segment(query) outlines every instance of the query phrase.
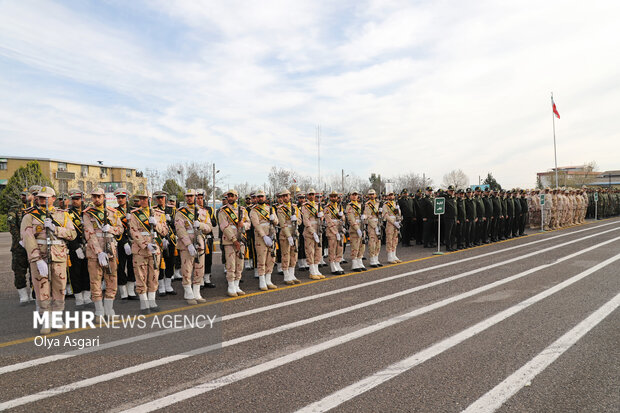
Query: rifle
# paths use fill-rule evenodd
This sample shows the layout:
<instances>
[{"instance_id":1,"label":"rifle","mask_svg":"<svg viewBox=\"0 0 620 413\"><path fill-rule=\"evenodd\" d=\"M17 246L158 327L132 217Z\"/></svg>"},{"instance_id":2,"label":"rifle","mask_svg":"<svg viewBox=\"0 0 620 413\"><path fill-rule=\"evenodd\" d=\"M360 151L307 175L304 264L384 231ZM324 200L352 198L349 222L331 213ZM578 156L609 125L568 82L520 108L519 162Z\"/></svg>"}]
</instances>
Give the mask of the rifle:
<instances>
[{"instance_id":1,"label":"rifle","mask_svg":"<svg viewBox=\"0 0 620 413\"><path fill-rule=\"evenodd\" d=\"M318 244L321 249L321 257L323 253L322 248L322 224L323 226L320 216L319 218L319 213L322 211L320 202L317 202L317 217L318 223L317 228L317 233L319 241Z\"/></svg>"},{"instance_id":2,"label":"rifle","mask_svg":"<svg viewBox=\"0 0 620 413\"><path fill-rule=\"evenodd\" d=\"M275 216L275 210L273 206L270 206L270 217L269 221L270 225L270 231L269 236L272 240L272 245L270 248L271 255L272 257L276 257L276 251L278 247L278 240L277 233L280 229L276 227L271 219L271 215L274 214Z\"/></svg>"},{"instance_id":3,"label":"rifle","mask_svg":"<svg viewBox=\"0 0 620 413\"><path fill-rule=\"evenodd\" d=\"M50 228L46 227L46 235L47 255L47 259L48 273L47 278L51 278L52 269L52 256L51 258L52 253L51 249L52 243L52 236ZM51 219L51 216L49 208L49 198L46 198L46 219Z\"/></svg>"},{"instance_id":4,"label":"rifle","mask_svg":"<svg viewBox=\"0 0 620 413\"><path fill-rule=\"evenodd\" d=\"M243 259L245 258L246 238L246 233L245 228L243 224L243 209L239 203L237 213L238 217L237 232L237 239L240 244L239 254L239 258Z\"/></svg>"},{"instance_id":5,"label":"rifle","mask_svg":"<svg viewBox=\"0 0 620 413\"><path fill-rule=\"evenodd\" d=\"M362 195L359 195L360 213L360 227L362 232L362 236L361 239L362 245L366 245L368 241L367 224L363 218L364 212L364 206L363 199Z\"/></svg>"},{"instance_id":6,"label":"rifle","mask_svg":"<svg viewBox=\"0 0 620 413\"><path fill-rule=\"evenodd\" d=\"M194 246L196 250L196 255L194 258L194 262L198 264L201 254L197 251L199 251L199 237L202 237L202 232L199 228L195 228ZM199 211L197 205L197 195L195 198L194 206L193 210L194 220L199 221Z\"/></svg>"},{"instance_id":7,"label":"rifle","mask_svg":"<svg viewBox=\"0 0 620 413\"><path fill-rule=\"evenodd\" d=\"M293 230L292 234L293 238L293 244L294 242L293 248L296 253L298 252L298 239L299 235L298 226L298 222L296 219L293 223ZM295 215L296 216L295 210L295 206L292 202L291 205L291 216Z\"/></svg>"},{"instance_id":8,"label":"rifle","mask_svg":"<svg viewBox=\"0 0 620 413\"><path fill-rule=\"evenodd\" d=\"M107 257L109 258L109 251L108 234L102 231L103 238L104 244L104 251ZM106 199L104 193L103 207L103 211L104 215L102 227L105 226L108 221L107 212L107 204ZM104 268L104 273L106 273L111 274L110 263L109 265L109 260L108 258L108 263Z\"/></svg>"},{"instance_id":9,"label":"rifle","mask_svg":"<svg viewBox=\"0 0 620 413\"><path fill-rule=\"evenodd\" d=\"M149 223L150 230L151 236L151 244L155 244L156 237L157 235L155 227L153 224ZM153 259L153 266L154 270L158 270L157 253L155 252L152 253ZM149 217L153 217L153 214L151 206L151 199L149 196L148 201L148 209Z\"/></svg>"}]
</instances>

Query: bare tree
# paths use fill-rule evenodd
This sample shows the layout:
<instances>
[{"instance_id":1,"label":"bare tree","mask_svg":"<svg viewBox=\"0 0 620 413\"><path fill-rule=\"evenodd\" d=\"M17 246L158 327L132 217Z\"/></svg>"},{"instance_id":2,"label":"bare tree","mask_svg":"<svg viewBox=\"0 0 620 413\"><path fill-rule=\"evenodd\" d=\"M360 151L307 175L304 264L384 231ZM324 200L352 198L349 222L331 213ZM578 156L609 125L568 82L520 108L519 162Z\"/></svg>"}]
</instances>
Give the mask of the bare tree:
<instances>
[{"instance_id":1,"label":"bare tree","mask_svg":"<svg viewBox=\"0 0 620 413\"><path fill-rule=\"evenodd\" d=\"M145 176L147 179L147 187L149 192L152 193L162 188L163 184L165 181L160 171L156 169L146 168L145 171Z\"/></svg>"},{"instance_id":2,"label":"bare tree","mask_svg":"<svg viewBox=\"0 0 620 413\"><path fill-rule=\"evenodd\" d=\"M455 189L461 189L466 188L469 184L469 179L465 173L460 169L456 169L458 170L453 170L443 176L443 186L447 187L451 185L455 187Z\"/></svg>"},{"instance_id":3,"label":"bare tree","mask_svg":"<svg viewBox=\"0 0 620 413\"><path fill-rule=\"evenodd\" d=\"M403 189L407 189L411 193L416 191L419 189L432 184L432 180L428 179L427 178L425 183L423 177L418 174L411 172L405 174L399 175L390 179L390 181L394 182L395 187L399 192Z\"/></svg>"}]
</instances>

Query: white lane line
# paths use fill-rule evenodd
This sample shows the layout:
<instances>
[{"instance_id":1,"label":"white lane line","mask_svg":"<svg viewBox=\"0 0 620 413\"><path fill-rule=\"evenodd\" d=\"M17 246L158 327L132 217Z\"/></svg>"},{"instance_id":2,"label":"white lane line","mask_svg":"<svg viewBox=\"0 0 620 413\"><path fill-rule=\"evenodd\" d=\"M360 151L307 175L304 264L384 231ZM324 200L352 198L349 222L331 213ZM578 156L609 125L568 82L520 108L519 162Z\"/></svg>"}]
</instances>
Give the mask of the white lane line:
<instances>
[{"instance_id":1,"label":"white lane line","mask_svg":"<svg viewBox=\"0 0 620 413\"><path fill-rule=\"evenodd\" d=\"M126 410L123 412L148 412L166 407L179 402L254 376L287 364L365 336L442 307L518 278L582 254L584 250L559 259L553 263L543 265L508 278L429 305L376 324L306 348L272 360L236 372L138 406ZM522 302L439 343L360 382L351 389L347 388L344 394L339 392L334 396L328 396L326 403L337 405L393 377L406 369L410 368L450 348L466 339L475 335L482 331L556 292L565 288L620 258L620 254L603 262L565 281ZM620 240L619 237L605 243Z\"/></svg>"},{"instance_id":2,"label":"white lane line","mask_svg":"<svg viewBox=\"0 0 620 413\"><path fill-rule=\"evenodd\" d=\"M586 334L596 326L620 306L620 293L613 298L545 349L522 367L476 401L463 411L465 413L489 413L494 412L544 370Z\"/></svg>"},{"instance_id":3,"label":"white lane line","mask_svg":"<svg viewBox=\"0 0 620 413\"><path fill-rule=\"evenodd\" d=\"M352 399L364 393L450 349L470 338L503 321L534 304L567 287L608 265L620 259L620 253L559 284L511 307L464 330L388 367L365 378L299 410L298 413L317 412L324 412L332 409L347 401Z\"/></svg>"},{"instance_id":4,"label":"white lane line","mask_svg":"<svg viewBox=\"0 0 620 413\"><path fill-rule=\"evenodd\" d=\"M109 373L83 380L5 402L0 404L0 410L14 407L107 381L152 368L168 364L189 357L210 352L220 348L228 347L285 331L376 304L403 295L420 290L420 286L409 289L406 293L403 291L362 303L277 327L226 341L221 344L215 344L195 349L176 355L129 367ZM620 239L617 237L561 258L551 263L541 265L523 272L444 300L429 305L415 310L409 318L432 311L462 299L472 296L531 274L545 268L551 267L560 262L568 260ZM396 316L395 320L405 321ZM335 339L334 343L338 343L340 339Z\"/></svg>"},{"instance_id":5,"label":"white lane line","mask_svg":"<svg viewBox=\"0 0 620 413\"><path fill-rule=\"evenodd\" d=\"M616 221L591 228L588 228L534 241L495 251L458 260L440 264L355 285L295 299L223 316L222 318L217 318L214 322L226 321L259 313L326 297L394 280L413 275L434 270L493 255L517 249L593 229L615 224ZM187 328L168 329L110 342L97 347L90 347L61 354L53 355L0 367L0 375L3 374L74 357L133 343L186 330ZM534 255L610 232L620 229L620 227L597 233L538 251ZM531 256L530 254L478 269L482 271L513 262L517 260ZM427 288L473 274L467 273L466 274L448 278L427 284Z\"/></svg>"}]
</instances>

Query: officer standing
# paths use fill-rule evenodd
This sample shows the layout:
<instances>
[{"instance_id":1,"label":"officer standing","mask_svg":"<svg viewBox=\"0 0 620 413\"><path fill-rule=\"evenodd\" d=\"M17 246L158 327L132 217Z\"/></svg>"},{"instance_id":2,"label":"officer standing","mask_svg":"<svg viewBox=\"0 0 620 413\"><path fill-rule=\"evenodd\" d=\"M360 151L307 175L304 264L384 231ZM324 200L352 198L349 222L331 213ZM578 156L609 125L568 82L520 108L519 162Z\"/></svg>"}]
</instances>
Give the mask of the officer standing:
<instances>
[{"instance_id":1,"label":"officer standing","mask_svg":"<svg viewBox=\"0 0 620 413\"><path fill-rule=\"evenodd\" d=\"M473 248L475 241L476 228L478 219L477 210L477 203L473 197L473 193L471 188L466 188L466 197L465 201L466 209L466 248Z\"/></svg>"},{"instance_id":2,"label":"officer standing","mask_svg":"<svg viewBox=\"0 0 620 413\"><path fill-rule=\"evenodd\" d=\"M164 191L156 191L153 195L156 201L156 205L152 208L164 216L166 222L167 234L160 232L162 236L161 241L161 246L163 257L163 265L160 265L158 277L158 296L173 295L177 295L172 286L172 279L174 272L175 258L175 254L177 242L176 234L174 231L174 213L177 209L167 206L167 200L168 194Z\"/></svg>"},{"instance_id":3,"label":"officer standing","mask_svg":"<svg viewBox=\"0 0 620 413\"><path fill-rule=\"evenodd\" d=\"M387 195L387 201L383 206L382 218L386 223L385 233L386 237L386 248L388 263L393 264L403 262L397 257L396 252L398 242L399 232L401 227L402 217L398 204L394 201L395 197L394 192L390 191Z\"/></svg>"},{"instance_id":4,"label":"officer standing","mask_svg":"<svg viewBox=\"0 0 620 413\"><path fill-rule=\"evenodd\" d=\"M20 228L21 237L28 256L33 285L40 314L49 311L64 311L67 270L67 249L65 241L72 241L76 236L76 231L67 213L54 208L55 193L52 187L42 187L37 193L37 205L27 211L22 220ZM50 325L42 326L40 334L47 334L51 332ZM63 326L61 330L67 329Z\"/></svg>"},{"instance_id":5,"label":"officer standing","mask_svg":"<svg viewBox=\"0 0 620 413\"><path fill-rule=\"evenodd\" d=\"M410 242L414 232L415 209L413 200L409 197L407 189L402 189L398 202L402 216L401 241L401 245L404 247L410 246Z\"/></svg>"},{"instance_id":6,"label":"officer standing","mask_svg":"<svg viewBox=\"0 0 620 413\"><path fill-rule=\"evenodd\" d=\"M84 236L84 230L82 221L83 217L83 192L78 189L72 189L68 192L71 199L71 204L67 212L73 224L76 231L76 238L68 242L69 255L71 264L69 268L69 278L75 298L76 309L80 309L89 304L92 304L90 293L90 280L88 270L88 262L85 255L86 249L86 244Z\"/></svg>"},{"instance_id":7,"label":"officer standing","mask_svg":"<svg viewBox=\"0 0 620 413\"><path fill-rule=\"evenodd\" d=\"M338 194L336 191L332 191L329 195L329 202L325 207L325 220L328 245L328 250L330 267L332 275L339 275L344 274L344 270L339 266L343 256L344 230L345 223L344 218L344 213L338 201Z\"/></svg>"},{"instance_id":8,"label":"officer standing","mask_svg":"<svg viewBox=\"0 0 620 413\"><path fill-rule=\"evenodd\" d=\"M351 199L346 208L346 218L349 225L349 229L351 244L351 248L352 270L358 272L366 270L363 263L363 256L365 248L365 244L366 230L365 225L366 217L363 211L363 207L359 201L360 194L356 191L351 192Z\"/></svg>"},{"instance_id":9,"label":"officer standing","mask_svg":"<svg viewBox=\"0 0 620 413\"><path fill-rule=\"evenodd\" d=\"M379 258L381 243L381 231L382 213L379 202L376 199L376 192L373 188L368 191L368 201L366 201L364 209L364 214L366 218L367 225L368 245L370 260L370 266L373 268L384 266L379 262Z\"/></svg>"},{"instance_id":10,"label":"officer standing","mask_svg":"<svg viewBox=\"0 0 620 413\"><path fill-rule=\"evenodd\" d=\"M291 203L290 192L287 190L280 192L281 202L277 207L277 216L280 227L279 240L281 255L282 270L284 274L284 283L288 285L298 284L302 282L296 278L294 274L299 246L299 233L298 224L301 220L301 214L297 205Z\"/></svg>"},{"instance_id":11,"label":"officer standing","mask_svg":"<svg viewBox=\"0 0 620 413\"><path fill-rule=\"evenodd\" d=\"M7 215L7 221L12 238L11 249L10 248L12 259L11 264L14 275L14 284L18 292L20 305L25 305L29 303L31 299L31 288L28 287L26 277L28 270L28 255L24 247L20 232L21 224L23 217L32 206L32 196L26 189L20 193L20 200L18 204L10 209ZM32 287L32 280L30 280L31 285Z\"/></svg>"},{"instance_id":12,"label":"officer standing","mask_svg":"<svg viewBox=\"0 0 620 413\"><path fill-rule=\"evenodd\" d=\"M447 194L445 197L444 227L444 242L446 246L446 251L450 252L455 250L453 246L454 231L457 219L457 208L454 189L454 186L450 185L447 190Z\"/></svg>"},{"instance_id":13,"label":"officer standing","mask_svg":"<svg viewBox=\"0 0 620 413\"><path fill-rule=\"evenodd\" d=\"M466 209L464 196L465 192L460 188L457 192L456 206L457 206L456 236L457 248L459 250L465 248L465 241L466 217Z\"/></svg>"},{"instance_id":14,"label":"officer standing","mask_svg":"<svg viewBox=\"0 0 620 413\"><path fill-rule=\"evenodd\" d=\"M433 189L429 186L425 188L426 192L425 197L421 200L423 215L422 214L423 228L423 240L424 248L432 248L437 246L433 241L433 235L434 227L433 225L435 216L434 211L432 197Z\"/></svg>"},{"instance_id":15,"label":"officer standing","mask_svg":"<svg viewBox=\"0 0 620 413\"><path fill-rule=\"evenodd\" d=\"M123 233L117 240L117 253L118 260L117 273L118 289L121 300L138 300L135 291L135 277L132 258L131 239L129 228L129 214L132 209L128 202L129 192L124 188L119 188L114 192L118 205L116 209L118 211L123 227Z\"/></svg>"},{"instance_id":16,"label":"officer standing","mask_svg":"<svg viewBox=\"0 0 620 413\"><path fill-rule=\"evenodd\" d=\"M315 202L315 189L310 189L307 193L307 200L302 207L302 214L304 229L303 233L306 256L309 268L309 278L315 280L326 278L320 272L318 268L322 253L322 230L323 210L320 203Z\"/></svg>"},{"instance_id":17,"label":"officer standing","mask_svg":"<svg viewBox=\"0 0 620 413\"><path fill-rule=\"evenodd\" d=\"M121 236L124 230L119 213L112 207L104 206L105 196L105 191L98 187L91 192L93 206L86 209L83 214L84 235L87 243L86 256L88 260L88 268L91 294L95 307L95 315L99 322L103 316L114 316L113 303L117 288L117 246L116 237ZM106 281L105 300L102 293L102 279Z\"/></svg>"},{"instance_id":18,"label":"officer standing","mask_svg":"<svg viewBox=\"0 0 620 413\"><path fill-rule=\"evenodd\" d=\"M211 277L214 249L214 242L213 231L206 234L205 261L204 288L216 288L215 284L211 281ZM204 188L197 191L197 203L206 210L207 219L209 220L212 228L217 227L217 221L213 207L207 205L204 198L205 194Z\"/></svg>"}]
</instances>

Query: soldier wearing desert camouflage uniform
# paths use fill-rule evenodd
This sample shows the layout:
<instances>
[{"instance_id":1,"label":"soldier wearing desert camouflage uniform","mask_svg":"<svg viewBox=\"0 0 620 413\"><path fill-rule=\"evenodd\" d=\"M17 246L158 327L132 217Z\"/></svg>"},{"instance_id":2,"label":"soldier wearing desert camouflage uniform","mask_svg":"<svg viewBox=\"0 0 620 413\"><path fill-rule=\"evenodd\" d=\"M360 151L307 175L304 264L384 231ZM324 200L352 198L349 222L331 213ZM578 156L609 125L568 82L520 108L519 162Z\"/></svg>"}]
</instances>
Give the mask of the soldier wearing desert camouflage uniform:
<instances>
[{"instance_id":1,"label":"soldier wearing desert camouflage uniform","mask_svg":"<svg viewBox=\"0 0 620 413\"><path fill-rule=\"evenodd\" d=\"M271 275L275 260L275 251L277 239L275 228L278 224L278 219L274 209L270 205L266 204L266 196L264 191L260 190L255 193L258 202L250 212L250 219L254 230L256 254L256 263L258 271L259 289L264 291L278 288L271 282Z\"/></svg>"},{"instance_id":2,"label":"soldier wearing desert camouflage uniform","mask_svg":"<svg viewBox=\"0 0 620 413\"><path fill-rule=\"evenodd\" d=\"M281 262L284 275L284 284L291 285L301 283L301 281L296 278L294 274L299 246L299 237L298 224L301 220L301 214L299 209L295 203L291 203L290 191L286 190L280 192L281 202L277 207L277 216L280 227L279 243L281 254Z\"/></svg>"},{"instance_id":3,"label":"soldier wearing desert camouflage uniform","mask_svg":"<svg viewBox=\"0 0 620 413\"><path fill-rule=\"evenodd\" d=\"M246 209L237 204L238 195L237 191L231 189L226 194L226 204L219 210L217 218L221 233L221 243L226 261L226 276L228 284L227 294L232 297L246 294L241 290L239 284L241 279L244 262L245 250L247 247L247 236L246 232L250 227L250 222Z\"/></svg>"},{"instance_id":4,"label":"soldier wearing desert camouflage uniform","mask_svg":"<svg viewBox=\"0 0 620 413\"><path fill-rule=\"evenodd\" d=\"M342 208L338 202L338 192L332 191L329 195L329 203L324 207L325 215L326 231L328 243L329 258L331 273L335 275L344 274L344 270L341 268L340 263L343 257L344 229L345 220Z\"/></svg>"},{"instance_id":5,"label":"soldier wearing desert camouflage uniform","mask_svg":"<svg viewBox=\"0 0 620 413\"><path fill-rule=\"evenodd\" d=\"M368 191L368 199L364 206L364 212L367 222L368 244L369 256L370 254L369 261L370 267L374 268L383 266L379 261L379 256L381 244L381 215L382 211L379 203L376 199L376 192L373 188Z\"/></svg>"},{"instance_id":6,"label":"soldier wearing desert camouflage uniform","mask_svg":"<svg viewBox=\"0 0 620 413\"><path fill-rule=\"evenodd\" d=\"M95 316L99 319L104 316L114 316L113 303L117 289L117 243L116 238L123 233L123 227L120 215L114 208L106 206L104 210L105 191L101 188L95 188L91 193L93 206L84 210L83 217L84 235L87 243L86 254L88 261L88 269L90 281L91 298L95 305ZM106 281L105 298L102 293L102 278Z\"/></svg>"},{"instance_id":7,"label":"soldier wearing desert camouflage uniform","mask_svg":"<svg viewBox=\"0 0 620 413\"><path fill-rule=\"evenodd\" d=\"M360 194L356 191L351 192L350 201L347 206L345 212L347 221L349 224L349 228L351 247L352 270L358 272L366 270L363 264L363 257L365 249L364 239L365 235L364 233L365 227L366 216L363 211L364 207L360 204L359 200ZM411 221L413 225L413 218Z\"/></svg>"},{"instance_id":8,"label":"soldier wearing desert camouflage uniform","mask_svg":"<svg viewBox=\"0 0 620 413\"><path fill-rule=\"evenodd\" d=\"M159 310L156 301L156 294L158 287L159 270L162 262L162 250L168 246L165 237L169 234L164 211L149 207L148 195L143 191L138 191L135 195L139 200L139 208L133 209L129 215L129 227L132 240L132 249L133 265L136 282L136 289L140 302L140 313L145 314Z\"/></svg>"},{"instance_id":9,"label":"soldier wearing desert camouflage uniform","mask_svg":"<svg viewBox=\"0 0 620 413\"><path fill-rule=\"evenodd\" d=\"M396 250L398 243L399 230L400 230L402 218L398 204L394 203L395 196L393 191L390 191L387 195L387 202L384 204L382 218L386 223L386 247L388 258L388 263L392 264L402 262L396 255Z\"/></svg>"},{"instance_id":10,"label":"soldier wearing desert camouflage uniform","mask_svg":"<svg viewBox=\"0 0 620 413\"><path fill-rule=\"evenodd\" d=\"M22 240L28 256L33 285L40 314L47 311L64 311L65 299L65 291L67 279L67 264L68 250L65 242L72 240L76 237L76 232L72 222L67 213L54 208L55 192L51 187L42 187L37 194L37 205L29 209L22 219L20 230ZM48 324L41 329L41 334L48 334L51 330ZM48 235L50 239L48 244Z\"/></svg>"},{"instance_id":11,"label":"soldier wearing desert camouflage uniform","mask_svg":"<svg viewBox=\"0 0 620 413\"><path fill-rule=\"evenodd\" d=\"M196 204L196 190L192 189L188 189L185 194L185 199L187 205L177 210L175 217L175 228L177 232L177 248L181 256L181 271L183 278L184 298L191 305L207 301L201 297L200 290L201 283L204 283L204 264L205 238L204 234L212 232L211 222L207 215L207 211Z\"/></svg>"},{"instance_id":12,"label":"soldier wearing desert camouflage uniform","mask_svg":"<svg viewBox=\"0 0 620 413\"><path fill-rule=\"evenodd\" d=\"M71 199L71 204L67 212L74 225L77 234L76 238L68 243L69 255L71 264L68 270L69 278L75 298L76 309L80 309L86 305L92 304L90 289L90 280L88 270L88 263L85 253L86 253L83 224L83 192L78 189L72 189L68 192Z\"/></svg>"},{"instance_id":13,"label":"soldier wearing desert camouflage uniform","mask_svg":"<svg viewBox=\"0 0 620 413\"><path fill-rule=\"evenodd\" d=\"M307 193L307 200L302 207L302 213L304 229L303 233L306 257L309 268L309 278L315 280L326 278L320 272L318 268L322 253L322 238L319 236L323 218L323 211L320 203L315 201L315 196L316 190L310 189Z\"/></svg>"}]
</instances>

